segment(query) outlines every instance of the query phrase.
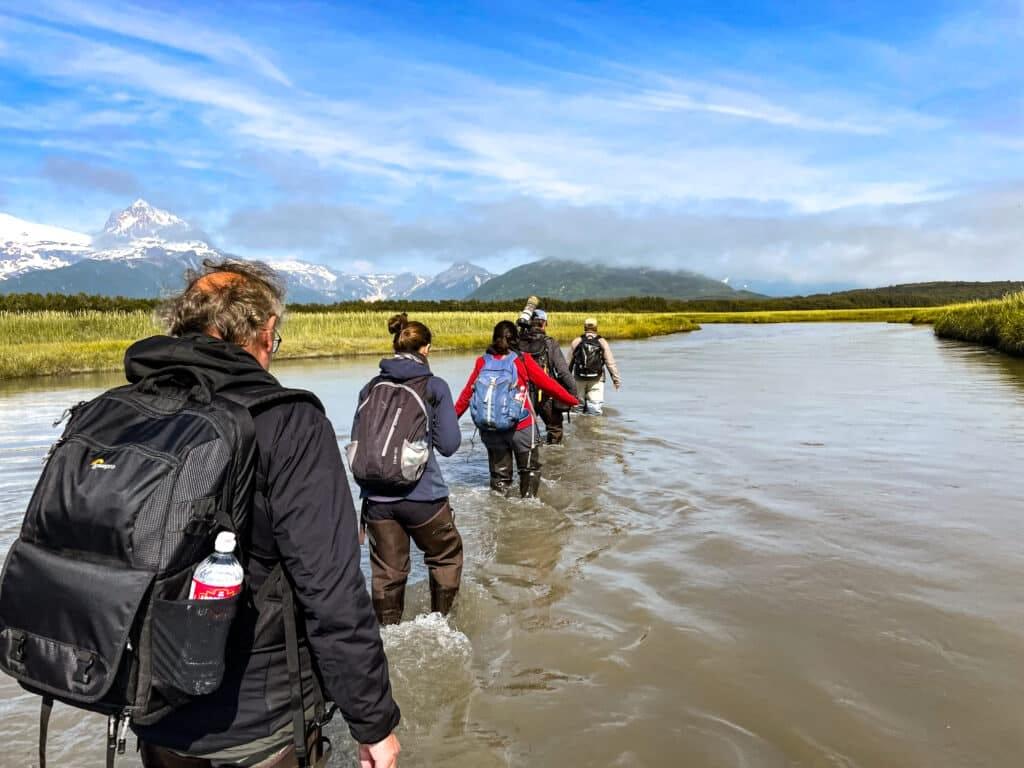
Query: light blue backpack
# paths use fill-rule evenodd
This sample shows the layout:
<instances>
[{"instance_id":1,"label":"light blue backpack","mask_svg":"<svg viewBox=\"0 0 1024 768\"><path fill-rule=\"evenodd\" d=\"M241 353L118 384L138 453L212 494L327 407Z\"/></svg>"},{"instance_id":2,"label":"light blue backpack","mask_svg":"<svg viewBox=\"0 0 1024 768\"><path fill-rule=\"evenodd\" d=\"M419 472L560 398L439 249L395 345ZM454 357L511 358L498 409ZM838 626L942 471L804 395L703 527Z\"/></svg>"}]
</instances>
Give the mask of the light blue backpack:
<instances>
[{"instance_id":1,"label":"light blue backpack","mask_svg":"<svg viewBox=\"0 0 1024 768\"><path fill-rule=\"evenodd\" d=\"M470 411L473 422L482 431L502 431L516 428L520 421L529 415L523 395L518 385L518 374L515 362L517 355L512 352L500 359L489 354L484 354L484 365L475 381L470 403Z\"/></svg>"}]
</instances>

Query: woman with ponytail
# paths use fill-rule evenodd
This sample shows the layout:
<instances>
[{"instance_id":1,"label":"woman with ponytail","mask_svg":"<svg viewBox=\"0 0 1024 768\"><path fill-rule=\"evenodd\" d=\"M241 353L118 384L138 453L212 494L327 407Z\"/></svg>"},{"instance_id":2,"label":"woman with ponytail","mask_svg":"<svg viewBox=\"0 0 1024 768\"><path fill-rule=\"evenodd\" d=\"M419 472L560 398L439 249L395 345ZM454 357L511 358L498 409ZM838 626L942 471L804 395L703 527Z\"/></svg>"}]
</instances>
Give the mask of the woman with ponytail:
<instances>
[{"instance_id":1,"label":"woman with ponytail","mask_svg":"<svg viewBox=\"0 0 1024 768\"><path fill-rule=\"evenodd\" d=\"M421 322L411 321L403 313L389 318L388 329L393 336L394 355L380 361L380 373L361 390L352 430L352 439L355 446L361 418L371 423L398 424L400 413L366 413L380 401L370 396L376 385L384 383L383 391L404 390L417 405L422 401L427 411L427 459L421 475L412 487L389 488L362 482L357 478L363 499L362 522L369 541L373 606L381 625L400 623L402 617L406 584L410 570L410 538L422 552L428 569L432 611L448 614L459 588L463 561L462 540L455 526L447 488L435 455L435 451L446 457L454 454L460 445L461 435L449 385L431 372L428 363L432 338L429 328Z\"/></svg>"},{"instance_id":2,"label":"woman with ponytail","mask_svg":"<svg viewBox=\"0 0 1024 768\"><path fill-rule=\"evenodd\" d=\"M577 399L543 371L529 354L519 352L519 339L517 325L510 321L501 321L493 329L492 342L483 356L477 358L475 366L455 406L456 416L461 417L469 407L480 375L486 367L511 357L516 371L517 398L525 410L524 416L512 428L497 430L480 429L481 439L488 451L491 489L502 494L508 494L513 482L513 461L518 468L520 481L519 492L521 497L537 497L541 478L540 441L529 390L531 386L570 407L579 404Z\"/></svg>"}]
</instances>

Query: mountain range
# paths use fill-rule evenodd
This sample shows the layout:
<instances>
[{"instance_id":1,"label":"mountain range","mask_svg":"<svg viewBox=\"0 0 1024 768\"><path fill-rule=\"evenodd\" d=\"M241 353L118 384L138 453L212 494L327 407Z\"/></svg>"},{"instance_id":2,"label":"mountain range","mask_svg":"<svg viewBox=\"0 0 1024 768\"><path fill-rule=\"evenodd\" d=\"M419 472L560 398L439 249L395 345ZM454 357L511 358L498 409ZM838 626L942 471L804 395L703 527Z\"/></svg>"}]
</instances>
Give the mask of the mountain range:
<instances>
[{"instance_id":1,"label":"mountain range","mask_svg":"<svg viewBox=\"0 0 1024 768\"><path fill-rule=\"evenodd\" d=\"M203 232L175 214L154 207L141 198L123 210L112 212L104 227L95 237L61 228L26 221L6 214L0 214L0 293L80 293L137 298L157 297L180 288L185 270L198 267L205 258L221 258L229 255L210 244ZM341 273L321 264L297 260L281 260L268 263L287 280L289 301L297 303L322 303L357 300L374 301L395 298L440 299L461 299L494 277L484 269L468 263L458 263L434 277L406 273L356 274Z\"/></svg>"},{"instance_id":2,"label":"mountain range","mask_svg":"<svg viewBox=\"0 0 1024 768\"><path fill-rule=\"evenodd\" d=\"M154 298L180 289L185 270L198 268L204 259L229 256L215 246L201 230L180 217L139 199L123 210L112 212L103 229L93 236L0 214L0 293L78 293L135 298ZM659 296L671 299L721 298L740 299L758 295L732 289L727 282L692 272L609 266L558 259L545 259L516 267L498 277L472 263L460 262L432 277L407 272L359 274L342 273L323 264L291 259L267 262L287 281L289 302L314 304L349 301L477 299L483 301L517 299L533 294L567 300L601 299L634 296Z\"/></svg>"}]
</instances>

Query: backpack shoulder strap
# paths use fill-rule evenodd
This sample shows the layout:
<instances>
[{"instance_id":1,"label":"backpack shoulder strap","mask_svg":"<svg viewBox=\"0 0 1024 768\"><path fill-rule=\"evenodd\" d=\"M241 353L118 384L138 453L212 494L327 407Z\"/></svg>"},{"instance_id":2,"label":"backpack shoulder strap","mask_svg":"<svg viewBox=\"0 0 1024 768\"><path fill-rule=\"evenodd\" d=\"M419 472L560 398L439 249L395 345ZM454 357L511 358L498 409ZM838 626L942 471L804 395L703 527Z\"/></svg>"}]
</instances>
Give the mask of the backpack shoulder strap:
<instances>
[{"instance_id":1,"label":"backpack shoulder strap","mask_svg":"<svg viewBox=\"0 0 1024 768\"><path fill-rule=\"evenodd\" d=\"M314 405L320 412L325 413L324 406L316 395L306 390L287 388L272 384L266 384L235 391L222 392L218 394L247 408L252 412L260 411L270 406L285 402L308 402Z\"/></svg>"}]
</instances>

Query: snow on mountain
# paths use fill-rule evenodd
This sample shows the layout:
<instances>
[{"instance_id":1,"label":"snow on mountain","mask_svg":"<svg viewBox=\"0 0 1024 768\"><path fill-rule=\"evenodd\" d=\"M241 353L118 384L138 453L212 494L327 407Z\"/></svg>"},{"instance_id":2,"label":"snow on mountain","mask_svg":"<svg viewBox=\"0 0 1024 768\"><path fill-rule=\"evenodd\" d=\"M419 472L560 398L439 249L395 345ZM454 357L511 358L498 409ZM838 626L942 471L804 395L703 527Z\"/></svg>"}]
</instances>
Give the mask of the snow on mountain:
<instances>
[{"instance_id":1,"label":"snow on mountain","mask_svg":"<svg viewBox=\"0 0 1024 768\"><path fill-rule=\"evenodd\" d=\"M202 241L194 240L177 242L164 240L154 237L147 237L133 240L125 246L108 248L92 253L87 257L94 261L107 261L122 260L127 261L143 259L165 259L169 256L173 256L185 254L197 256L201 258L215 258L221 255L219 251Z\"/></svg>"},{"instance_id":2,"label":"snow on mountain","mask_svg":"<svg viewBox=\"0 0 1024 768\"><path fill-rule=\"evenodd\" d=\"M88 235L57 227L31 222L0 212L0 281L32 271L57 269L69 265L89 252L91 239Z\"/></svg>"},{"instance_id":3,"label":"snow on mountain","mask_svg":"<svg viewBox=\"0 0 1024 768\"><path fill-rule=\"evenodd\" d=\"M494 276L486 270L467 262L458 262L412 292L410 298L425 300L463 299Z\"/></svg>"},{"instance_id":4,"label":"snow on mountain","mask_svg":"<svg viewBox=\"0 0 1024 768\"><path fill-rule=\"evenodd\" d=\"M290 297L296 297L302 302L313 299L309 292L319 295L321 301L332 300L335 292L338 279L338 275L326 266L296 259L286 259L267 262L269 266L284 277L288 285ZM305 290L297 291L297 287Z\"/></svg>"},{"instance_id":5,"label":"snow on mountain","mask_svg":"<svg viewBox=\"0 0 1024 768\"><path fill-rule=\"evenodd\" d=\"M0 213L0 243L8 245L12 243L39 246L44 245L86 247L90 245L91 239L88 235L70 230L23 220L8 214Z\"/></svg>"},{"instance_id":6,"label":"snow on mountain","mask_svg":"<svg viewBox=\"0 0 1024 768\"><path fill-rule=\"evenodd\" d=\"M154 237L165 239L180 239L189 235L193 229L188 222L167 211L153 207L143 199L137 199L131 206L119 212L113 212L108 219L103 231L104 238L124 241Z\"/></svg>"},{"instance_id":7,"label":"snow on mountain","mask_svg":"<svg viewBox=\"0 0 1024 768\"><path fill-rule=\"evenodd\" d=\"M18 219L5 213L0 216L0 292L35 291L85 291L108 295L155 296L177 286L186 268L196 268L205 258L218 258L226 255L207 242L201 232L184 219L139 199L123 210L113 212L95 239L77 232ZM469 263L458 263L433 278L408 272L398 273L346 274L324 265L295 259L284 259L268 262L288 282L290 300L300 303L330 302L359 300L369 302L406 298L435 299L463 298L492 277L490 273Z\"/></svg>"}]
</instances>

